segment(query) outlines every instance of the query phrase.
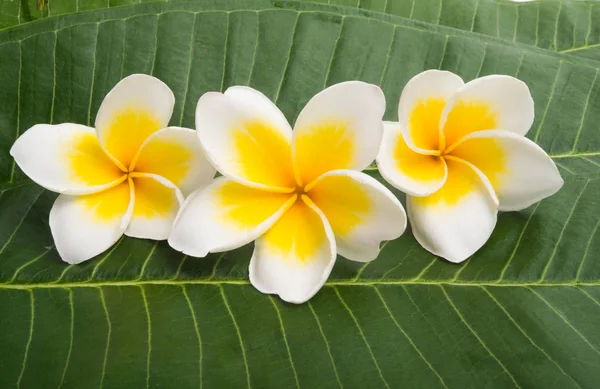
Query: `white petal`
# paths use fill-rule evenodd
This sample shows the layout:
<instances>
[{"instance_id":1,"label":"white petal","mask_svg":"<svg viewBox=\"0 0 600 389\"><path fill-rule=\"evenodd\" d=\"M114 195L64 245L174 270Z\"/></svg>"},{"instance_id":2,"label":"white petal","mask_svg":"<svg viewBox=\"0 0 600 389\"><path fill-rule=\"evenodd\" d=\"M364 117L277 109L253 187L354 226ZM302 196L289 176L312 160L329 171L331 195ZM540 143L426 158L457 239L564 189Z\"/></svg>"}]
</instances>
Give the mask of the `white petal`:
<instances>
[{"instance_id":1,"label":"white petal","mask_svg":"<svg viewBox=\"0 0 600 389\"><path fill-rule=\"evenodd\" d=\"M270 100L259 92L245 87L229 88L225 93L208 92L199 99L196 111L196 126L198 136L208 158L220 173L244 185L281 192L291 192L295 186L291 155L291 129L281 113Z\"/></svg>"},{"instance_id":2,"label":"white petal","mask_svg":"<svg viewBox=\"0 0 600 389\"><path fill-rule=\"evenodd\" d=\"M83 196L60 195L55 202L50 212L49 222L51 230L58 253L65 262L76 264L87 260L103 252L113 245L123 234L131 218L133 210L134 198L133 187L126 181L115 187L102 192Z\"/></svg>"},{"instance_id":3,"label":"white petal","mask_svg":"<svg viewBox=\"0 0 600 389\"><path fill-rule=\"evenodd\" d=\"M250 262L249 273L250 281L254 287L263 293L279 295L285 301L298 304L305 302L315 295L327 280L335 262L336 254L336 248L335 237L324 215L306 196L302 196L302 200L298 200L290 210L265 234L256 240L254 252Z\"/></svg>"},{"instance_id":4,"label":"white petal","mask_svg":"<svg viewBox=\"0 0 600 389\"><path fill-rule=\"evenodd\" d=\"M142 74L134 74L123 79L107 94L101 105L96 118L96 128L100 142L107 152L125 167L129 166L143 143L151 134L167 126L171 117L175 100L173 93L166 84L154 77Z\"/></svg>"},{"instance_id":5,"label":"white petal","mask_svg":"<svg viewBox=\"0 0 600 389\"><path fill-rule=\"evenodd\" d=\"M307 195L323 213L330 225L335 236L338 253L348 259L363 262L374 260L378 255L381 241L396 239L404 233L406 226L406 214L399 200L383 185L375 179L363 173L349 170L335 170L325 174L316 180L314 186L308 190Z\"/></svg>"},{"instance_id":6,"label":"white petal","mask_svg":"<svg viewBox=\"0 0 600 389\"><path fill-rule=\"evenodd\" d=\"M425 155L416 152L406 144L398 123L384 122L384 135L379 153L377 157L377 165L382 176L395 187L410 195L419 196L426 196L435 192L444 184L447 174L447 168L444 160L441 156Z\"/></svg>"},{"instance_id":7,"label":"white petal","mask_svg":"<svg viewBox=\"0 0 600 389\"><path fill-rule=\"evenodd\" d=\"M523 82L513 77L501 75L491 75L468 82L457 92L447 104L442 115L440 126L443 131L446 147L450 147L464 136L476 131L484 130L503 129L522 135L526 134L532 125L534 118L534 103L527 85Z\"/></svg>"},{"instance_id":8,"label":"white petal","mask_svg":"<svg viewBox=\"0 0 600 389\"><path fill-rule=\"evenodd\" d=\"M485 174L492 184L499 200L499 210L504 211L520 210L527 207L538 201L555 193L561 188L564 182L556 166L550 157L537 145L532 141L522 136L504 130L491 130L472 133L464 138L450 154L470 162Z\"/></svg>"},{"instance_id":9,"label":"white petal","mask_svg":"<svg viewBox=\"0 0 600 389\"><path fill-rule=\"evenodd\" d=\"M182 194L176 186L165 178L153 174L141 173L131 173L135 195L135 203L131 220L125 234L130 237L159 240L164 240L168 238L172 228L173 223L184 199Z\"/></svg>"},{"instance_id":10,"label":"white petal","mask_svg":"<svg viewBox=\"0 0 600 389\"><path fill-rule=\"evenodd\" d=\"M169 242L173 248L186 254L197 257L204 257L210 252L214 252L230 250L251 242L257 238L270 228L294 202L297 195L269 192L244 186L224 177L218 177L206 189L194 191L185 201L175 221Z\"/></svg>"},{"instance_id":11,"label":"white petal","mask_svg":"<svg viewBox=\"0 0 600 389\"><path fill-rule=\"evenodd\" d=\"M300 113L294 127L293 154L298 177L302 184L306 185L327 171L338 169L362 170L371 164L375 158L379 149L383 133L382 119L385 109L385 98L380 88L375 85L357 81L350 81L334 85L320 92L311 99Z\"/></svg>"},{"instance_id":12,"label":"white petal","mask_svg":"<svg viewBox=\"0 0 600 389\"><path fill-rule=\"evenodd\" d=\"M142 146L133 164L135 172L149 173L158 175L165 178L177 186L185 196L189 195L192 191L204 187L211 182L215 174L215 169L206 158L195 131L190 129L175 127L169 127L158 131L151 135Z\"/></svg>"},{"instance_id":13,"label":"white petal","mask_svg":"<svg viewBox=\"0 0 600 389\"><path fill-rule=\"evenodd\" d=\"M439 125L441 114L446 103L464 84L463 80L457 75L447 71L433 70L427 70L413 77L405 86L400 97L398 116L404 138L408 146L416 152L425 153L434 150L439 150Z\"/></svg>"},{"instance_id":14,"label":"white petal","mask_svg":"<svg viewBox=\"0 0 600 389\"><path fill-rule=\"evenodd\" d=\"M462 262L482 247L489 238L496 224L497 212L497 203L490 190L490 185L482 174L478 174L468 163L448 158L448 179L442 188L431 196L423 197L407 196L407 210L413 233L418 242L429 251L452 262Z\"/></svg>"},{"instance_id":15,"label":"white petal","mask_svg":"<svg viewBox=\"0 0 600 389\"><path fill-rule=\"evenodd\" d=\"M94 129L77 124L65 123L58 125L50 125L42 124L33 126L18 138L12 147L10 153L24 173L41 186L52 191L71 195L88 194L101 191L116 185L127 178L124 174L111 160L105 153L98 142Z\"/></svg>"},{"instance_id":16,"label":"white petal","mask_svg":"<svg viewBox=\"0 0 600 389\"><path fill-rule=\"evenodd\" d=\"M290 142L292 138L292 129L289 123L283 114L275 104L267 97L259 91L246 86L234 86L228 88L224 93L236 106L240 111L244 112L247 117L258 117L263 118L272 123L275 128L281 131L281 135Z\"/></svg>"}]
</instances>

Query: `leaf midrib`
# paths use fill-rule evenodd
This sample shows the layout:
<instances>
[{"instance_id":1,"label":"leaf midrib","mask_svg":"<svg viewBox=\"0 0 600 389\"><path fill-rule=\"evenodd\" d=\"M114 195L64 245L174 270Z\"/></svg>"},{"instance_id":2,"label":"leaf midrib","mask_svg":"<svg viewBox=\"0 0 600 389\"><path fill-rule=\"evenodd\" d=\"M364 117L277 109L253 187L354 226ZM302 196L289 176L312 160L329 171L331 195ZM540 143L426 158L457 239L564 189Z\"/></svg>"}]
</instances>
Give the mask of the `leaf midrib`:
<instances>
[{"instance_id":1,"label":"leaf midrib","mask_svg":"<svg viewBox=\"0 0 600 389\"><path fill-rule=\"evenodd\" d=\"M415 286L419 285L448 286L475 287L515 287L519 288L542 287L569 287L592 286L600 286L600 281L584 282L541 282L537 281L527 282L497 282L492 281L454 282L446 280L371 280L355 281L333 280L325 283L324 286L328 287L345 286L392 286L396 285L401 286ZM55 282L45 283L8 283L0 284L0 289L22 289L20 290L63 288L63 289L80 288L99 288L111 286L168 285L172 286L193 285L251 285L250 280L234 279L219 280L203 279L196 280L143 280L92 282L83 282L59 283Z\"/></svg>"}]
</instances>

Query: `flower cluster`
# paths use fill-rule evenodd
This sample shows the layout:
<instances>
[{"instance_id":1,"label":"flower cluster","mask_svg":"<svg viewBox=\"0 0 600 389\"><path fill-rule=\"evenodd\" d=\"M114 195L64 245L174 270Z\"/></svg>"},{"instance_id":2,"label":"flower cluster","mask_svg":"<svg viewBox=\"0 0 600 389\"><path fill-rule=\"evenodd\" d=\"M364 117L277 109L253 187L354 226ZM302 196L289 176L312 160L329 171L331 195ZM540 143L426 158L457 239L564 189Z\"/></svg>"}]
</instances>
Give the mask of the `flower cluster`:
<instances>
[{"instance_id":1,"label":"flower cluster","mask_svg":"<svg viewBox=\"0 0 600 389\"><path fill-rule=\"evenodd\" d=\"M249 280L259 291L278 295L287 302L302 303L311 298L326 282L338 254L352 261L368 262L377 258L381 241L398 238L406 229L407 217L399 200L382 184L362 171L376 159L383 178L407 194L407 209L414 236L424 248L455 263L465 260L487 241L495 225L498 210L518 210L558 191L563 182L554 164L544 151L524 136L533 122L533 103L526 84L507 76L486 76L466 84L453 73L429 70L413 78L401 94L398 123L382 122L386 101L380 87L357 81L344 82L325 89L308 101L292 128L280 110L266 96L249 87L233 86L223 93L208 92L199 99L196 111L196 130L168 126L174 106L174 95L162 81L147 75L132 75L122 80L108 93L97 114L95 129L73 123L34 126L17 139L10 152L19 166L37 184L60 194L50 212L50 226L58 254L68 263L80 263L108 250L122 235L157 240L167 240L174 249L195 257L230 250L255 242L249 269ZM217 170L222 176L213 179Z\"/></svg>"}]
</instances>

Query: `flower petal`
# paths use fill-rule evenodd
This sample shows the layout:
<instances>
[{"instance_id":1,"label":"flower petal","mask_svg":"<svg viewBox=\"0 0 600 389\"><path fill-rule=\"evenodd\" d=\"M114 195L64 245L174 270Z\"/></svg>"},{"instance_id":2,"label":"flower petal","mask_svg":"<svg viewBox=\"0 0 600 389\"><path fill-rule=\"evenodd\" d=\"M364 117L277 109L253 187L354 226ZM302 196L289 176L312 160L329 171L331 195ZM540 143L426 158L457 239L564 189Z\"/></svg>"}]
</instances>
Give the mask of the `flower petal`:
<instances>
[{"instance_id":1,"label":"flower petal","mask_svg":"<svg viewBox=\"0 0 600 389\"><path fill-rule=\"evenodd\" d=\"M466 163L449 157L447 161L448 169L448 179L442 188L431 196L423 197L407 196L407 210L413 233L418 242L427 250L452 262L462 262L478 250L489 238L496 224L497 212L497 204L486 178Z\"/></svg>"},{"instance_id":2,"label":"flower petal","mask_svg":"<svg viewBox=\"0 0 600 389\"><path fill-rule=\"evenodd\" d=\"M125 175L110 159L101 148L93 128L70 123L55 125L42 124L34 126L20 136L11 148L10 153L14 158L19 167L34 181L45 188L55 192L72 195L89 194L105 190L122 182L126 179Z\"/></svg>"},{"instance_id":3,"label":"flower petal","mask_svg":"<svg viewBox=\"0 0 600 389\"><path fill-rule=\"evenodd\" d=\"M538 201L555 193L561 188L564 183L556 166L550 157L537 145L532 141L520 135L505 130L491 130L472 133L461 140L449 154L470 162L483 172L490 181L499 200L499 210L504 211L520 210L527 207Z\"/></svg>"},{"instance_id":4,"label":"flower petal","mask_svg":"<svg viewBox=\"0 0 600 389\"><path fill-rule=\"evenodd\" d=\"M132 169L138 172L155 174L165 178L177 186L185 196L189 195L192 191L205 186L212 180L215 174L215 169L207 160L194 130L177 127L169 127L158 131L151 135L142 146L132 165Z\"/></svg>"},{"instance_id":5,"label":"flower petal","mask_svg":"<svg viewBox=\"0 0 600 389\"><path fill-rule=\"evenodd\" d=\"M267 97L259 91L247 86L234 86L228 88L224 94L241 110L250 116L266 118L268 122L272 123L275 128L280 131L282 136L290 142L292 138L292 129L289 123L283 114L275 104Z\"/></svg>"},{"instance_id":6,"label":"flower petal","mask_svg":"<svg viewBox=\"0 0 600 389\"><path fill-rule=\"evenodd\" d=\"M338 253L348 259L363 262L374 260L380 252L379 248L381 241L395 239L402 235L406 227L406 214L399 200L383 185L375 179L363 173L349 170L335 170L324 174L314 182L314 186L307 191L307 195L323 213L330 225L335 236Z\"/></svg>"},{"instance_id":7,"label":"flower petal","mask_svg":"<svg viewBox=\"0 0 600 389\"><path fill-rule=\"evenodd\" d=\"M224 177L219 177L204 189L193 192L185 201L175 221L171 235L168 243L175 249L189 255L199 257L205 256L210 252L214 252L230 250L251 242L268 230L295 201L296 195L270 192L244 186Z\"/></svg>"},{"instance_id":8,"label":"flower petal","mask_svg":"<svg viewBox=\"0 0 600 389\"><path fill-rule=\"evenodd\" d=\"M377 165L382 176L395 187L410 195L419 196L427 196L437 191L446 181L447 171L446 163L442 157L417 153L406 144L399 123L384 122L384 135L382 143L377 159Z\"/></svg>"},{"instance_id":9,"label":"flower petal","mask_svg":"<svg viewBox=\"0 0 600 389\"><path fill-rule=\"evenodd\" d=\"M108 153L125 168L129 167L133 159L141 146L151 134L167 126L171 117L175 101L173 93L166 84L154 77L142 74L135 74L121 80L106 96L101 105L96 118L96 128L100 142Z\"/></svg>"},{"instance_id":10,"label":"flower petal","mask_svg":"<svg viewBox=\"0 0 600 389\"><path fill-rule=\"evenodd\" d=\"M254 287L263 293L279 295L285 301L298 304L305 302L315 295L326 281L333 267L336 257L336 247L335 238L326 218L307 196L303 195L285 215L268 231L261 237L256 240L254 252L250 262L249 273L250 281Z\"/></svg>"},{"instance_id":11,"label":"flower petal","mask_svg":"<svg viewBox=\"0 0 600 389\"><path fill-rule=\"evenodd\" d=\"M492 75L473 80L466 84L458 91L447 104L442 114L440 125L443 135L445 147L450 147L462 138L470 133L481 130L504 129L524 136L532 125L534 118L534 103L527 85L523 82L513 77L501 75Z\"/></svg>"},{"instance_id":12,"label":"flower petal","mask_svg":"<svg viewBox=\"0 0 600 389\"><path fill-rule=\"evenodd\" d=\"M351 81L334 85L317 94L310 100L299 115L294 128L293 150L297 179L301 185L307 185L327 171L339 169L364 170L375 158L380 146L383 130L381 121L385 110L385 98L380 88L375 85L357 81Z\"/></svg>"},{"instance_id":13,"label":"flower petal","mask_svg":"<svg viewBox=\"0 0 600 389\"><path fill-rule=\"evenodd\" d=\"M209 159L220 173L244 185L281 192L293 192L295 185L291 155L291 128L281 113L270 100L259 92L247 87L231 87L224 94L213 92L206 93L199 99L196 111L196 127L201 144Z\"/></svg>"},{"instance_id":14,"label":"flower petal","mask_svg":"<svg viewBox=\"0 0 600 389\"><path fill-rule=\"evenodd\" d=\"M440 150L439 136L440 138L439 126L441 115L447 102L464 84L463 80L457 75L447 71L433 70L427 70L413 77L404 88L401 95L399 105L399 120L405 141L410 148L417 152L424 153Z\"/></svg>"},{"instance_id":15,"label":"flower petal","mask_svg":"<svg viewBox=\"0 0 600 389\"><path fill-rule=\"evenodd\" d=\"M184 199L177 186L164 178L153 174L141 173L131 173L135 194L135 202L130 224L125 232L127 236L146 239L163 240L167 239L171 231L173 223Z\"/></svg>"},{"instance_id":16,"label":"flower petal","mask_svg":"<svg viewBox=\"0 0 600 389\"><path fill-rule=\"evenodd\" d=\"M113 245L123 234L130 220L133 211L134 197L133 187L126 181L116 186L103 192L81 196L60 195L55 202L50 212L49 223L56 247L59 254L64 261L73 264L81 263L103 252Z\"/></svg>"}]
</instances>

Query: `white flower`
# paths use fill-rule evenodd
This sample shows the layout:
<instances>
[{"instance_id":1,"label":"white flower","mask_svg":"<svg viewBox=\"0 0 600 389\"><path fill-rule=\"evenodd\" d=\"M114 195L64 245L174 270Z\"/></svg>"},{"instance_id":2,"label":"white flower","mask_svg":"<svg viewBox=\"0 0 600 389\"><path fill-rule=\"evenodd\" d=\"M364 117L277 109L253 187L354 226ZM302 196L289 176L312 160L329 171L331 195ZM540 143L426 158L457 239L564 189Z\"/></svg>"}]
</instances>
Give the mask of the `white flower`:
<instances>
[{"instance_id":1,"label":"white flower","mask_svg":"<svg viewBox=\"0 0 600 389\"><path fill-rule=\"evenodd\" d=\"M196 112L197 132L205 152L222 176L205 189L194 192L186 201L176 220L169 241L172 247L189 255L203 257L208 253L231 250L256 240L249 270L250 281L260 292L276 294L288 302L301 303L312 297L327 280L335 261L336 253L354 261L370 261L378 257L380 241L397 238L405 231L406 217L401 204L390 191L372 177L359 172L374 160L380 145L383 129L381 120L385 109L385 97L377 86L360 82L347 82L330 87L313 97L299 115L293 131L284 116L272 102L258 91L245 87L231 87L224 93L208 93L200 98Z\"/></svg>"},{"instance_id":2,"label":"white flower","mask_svg":"<svg viewBox=\"0 0 600 389\"><path fill-rule=\"evenodd\" d=\"M106 95L96 118L96 129L77 124L35 125L18 138L10 152L21 169L34 181L49 190L60 193L50 212L50 225L57 250L64 261L76 264L98 255L114 244L124 234L134 237L162 240L167 238L184 196L200 186L205 185L213 178L215 171L205 158L193 130L167 126L172 114L174 103L173 93L164 83L154 77L143 75L131 75L120 82Z\"/></svg>"},{"instance_id":3,"label":"white flower","mask_svg":"<svg viewBox=\"0 0 600 389\"><path fill-rule=\"evenodd\" d=\"M377 161L380 172L391 184L407 193L407 210L414 235L421 245L431 252L452 262L464 261L481 247L489 238L496 224L497 211L520 210L558 191L564 183L554 163L542 149L524 136L534 120L534 104L527 85L513 77L496 75L479 78L465 84L461 78L449 72L433 70L421 73L408 82L399 100L399 123L384 123L384 137Z\"/></svg>"}]
</instances>

